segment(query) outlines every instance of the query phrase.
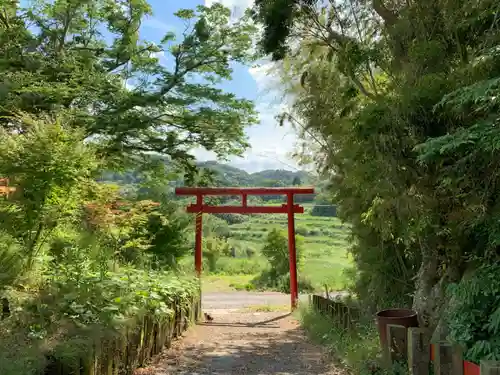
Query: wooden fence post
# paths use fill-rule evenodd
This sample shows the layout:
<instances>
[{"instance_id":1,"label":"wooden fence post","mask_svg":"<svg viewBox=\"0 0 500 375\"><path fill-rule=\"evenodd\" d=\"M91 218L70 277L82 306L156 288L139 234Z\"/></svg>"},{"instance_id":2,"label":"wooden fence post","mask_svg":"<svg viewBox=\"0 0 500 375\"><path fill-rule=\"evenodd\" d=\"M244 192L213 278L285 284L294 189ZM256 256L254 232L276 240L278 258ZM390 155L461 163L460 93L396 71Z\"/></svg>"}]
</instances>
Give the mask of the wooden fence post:
<instances>
[{"instance_id":1,"label":"wooden fence post","mask_svg":"<svg viewBox=\"0 0 500 375\"><path fill-rule=\"evenodd\" d=\"M350 306L347 306L347 310L346 308L347 314L347 327L349 330L351 329L353 324L352 320L352 314Z\"/></svg>"},{"instance_id":2,"label":"wooden fence post","mask_svg":"<svg viewBox=\"0 0 500 375\"><path fill-rule=\"evenodd\" d=\"M388 324L386 330L387 328L387 347L385 350L388 369L395 361L403 361L407 359L408 348L407 344L407 328L403 326L397 325L392 325Z\"/></svg>"},{"instance_id":3,"label":"wooden fence post","mask_svg":"<svg viewBox=\"0 0 500 375\"><path fill-rule=\"evenodd\" d=\"M416 328L408 328L408 361L409 371L410 375L428 375L429 371L430 359L430 345L429 341L424 334L423 330Z\"/></svg>"},{"instance_id":4,"label":"wooden fence post","mask_svg":"<svg viewBox=\"0 0 500 375\"><path fill-rule=\"evenodd\" d=\"M464 365L463 354L463 350L460 346L456 345L453 346L452 357L452 371L453 375L464 375Z\"/></svg>"},{"instance_id":5,"label":"wooden fence post","mask_svg":"<svg viewBox=\"0 0 500 375\"><path fill-rule=\"evenodd\" d=\"M454 346L447 342L437 342L434 346L434 375L463 375L463 363L462 350L458 346Z\"/></svg>"},{"instance_id":6,"label":"wooden fence post","mask_svg":"<svg viewBox=\"0 0 500 375\"><path fill-rule=\"evenodd\" d=\"M500 362L498 361L481 361L480 364L480 375L500 375Z\"/></svg>"}]
</instances>

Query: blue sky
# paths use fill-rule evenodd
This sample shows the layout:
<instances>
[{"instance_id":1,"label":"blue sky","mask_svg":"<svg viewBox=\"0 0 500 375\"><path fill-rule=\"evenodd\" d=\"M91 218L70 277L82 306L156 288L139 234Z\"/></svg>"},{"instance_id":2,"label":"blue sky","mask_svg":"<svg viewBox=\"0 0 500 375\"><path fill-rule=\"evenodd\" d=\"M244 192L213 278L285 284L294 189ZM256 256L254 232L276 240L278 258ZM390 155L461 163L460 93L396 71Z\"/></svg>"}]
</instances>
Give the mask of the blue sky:
<instances>
[{"instance_id":1,"label":"blue sky","mask_svg":"<svg viewBox=\"0 0 500 375\"><path fill-rule=\"evenodd\" d=\"M296 139L292 130L288 127L279 127L274 117L279 111L280 106L279 91L273 92L269 88L273 78L265 74L265 69L238 65L234 69L233 80L223 83L222 88L232 92L239 96L255 101L260 117L260 124L246 130L252 148L246 152L243 158L232 158L230 164L251 172L267 169L296 169L296 164L288 155L293 149ZM253 0L184 0L180 1L166 0L149 0L154 14L143 22L141 30L141 37L146 40L158 42L166 32L171 31L182 30L183 24L173 14L181 8L193 8L203 4L209 6L214 2L220 2L231 9L234 15L242 14L243 9L251 5ZM214 160L214 155L204 150L199 149L192 152L201 160ZM168 56L162 59L167 62Z\"/></svg>"}]
</instances>

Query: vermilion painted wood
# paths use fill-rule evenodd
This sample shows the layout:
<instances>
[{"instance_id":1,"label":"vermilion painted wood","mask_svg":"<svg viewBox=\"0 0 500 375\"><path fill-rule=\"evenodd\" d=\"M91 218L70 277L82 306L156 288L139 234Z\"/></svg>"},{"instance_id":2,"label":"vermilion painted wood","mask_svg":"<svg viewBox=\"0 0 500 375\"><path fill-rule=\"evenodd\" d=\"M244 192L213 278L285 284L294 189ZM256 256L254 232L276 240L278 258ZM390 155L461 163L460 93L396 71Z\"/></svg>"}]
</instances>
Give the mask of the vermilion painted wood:
<instances>
[{"instance_id":1,"label":"vermilion painted wood","mask_svg":"<svg viewBox=\"0 0 500 375\"><path fill-rule=\"evenodd\" d=\"M302 187L289 187L285 188L277 187L246 188L230 187L178 187L174 190L176 195L288 195L289 193L294 194L314 194L314 188Z\"/></svg>"},{"instance_id":2,"label":"vermilion painted wood","mask_svg":"<svg viewBox=\"0 0 500 375\"><path fill-rule=\"evenodd\" d=\"M464 375L480 375L480 366L468 361L464 361Z\"/></svg>"},{"instance_id":3,"label":"vermilion painted wood","mask_svg":"<svg viewBox=\"0 0 500 375\"><path fill-rule=\"evenodd\" d=\"M463 361L464 374L462 375L480 375L480 366L474 363L467 361ZM432 344L431 343L430 354L431 361L434 361L434 345Z\"/></svg>"},{"instance_id":4,"label":"vermilion painted wood","mask_svg":"<svg viewBox=\"0 0 500 375\"><path fill-rule=\"evenodd\" d=\"M314 188L299 187L277 188L239 188L235 187L223 188L191 187L179 187L175 189L176 195L187 195L196 196L197 200L196 204L192 204L187 207L187 212L196 213L195 260L195 267L199 277L201 275L202 263L202 213L235 213L246 214L269 213L282 213L288 215L288 241L289 247L291 303L292 309L296 309L298 298L298 284L297 279L296 256L295 231L294 224L294 213L304 213L304 208L298 205L293 204L294 194L314 194ZM247 195L286 195L287 199L287 204L279 206L247 206ZM240 195L242 198L242 206L211 206L202 204L204 195Z\"/></svg>"},{"instance_id":5,"label":"vermilion painted wood","mask_svg":"<svg viewBox=\"0 0 500 375\"><path fill-rule=\"evenodd\" d=\"M296 251L294 219L294 209L295 207L293 203L294 195L293 193L287 193L287 205L283 206L288 210L288 235L289 259L291 294L291 305L293 310L297 307L298 299L298 288ZM302 210L303 213L303 207Z\"/></svg>"},{"instance_id":6,"label":"vermilion painted wood","mask_svg":"<svg viewBox=\"0 0 500 375\"><path fill-rule=\"evenodd\" d=\"M288 209L287 205L277 206L217 206L201 205L193 204L186 207L187 212L192 213L202 212L205 213L226 213L249 214L277 214L281 213L284 214L288 213ZM298 205L293 205L293 213L304 213L304 208Z\"/></svg>"},{"instance_id":7,"label":"vermilion painted wood","mask_svg":"<svg viewBox=\"0 0 500 375\"><path fill-rule=\"evenodd\" d=\"M198 211L196 217L195 223L196 227L195 236L195 269L199 278L201 276L202 266L202 211ZM197 197L197 205L203 205L203 198L200 194Z\"/></svg>"}]
</instances>

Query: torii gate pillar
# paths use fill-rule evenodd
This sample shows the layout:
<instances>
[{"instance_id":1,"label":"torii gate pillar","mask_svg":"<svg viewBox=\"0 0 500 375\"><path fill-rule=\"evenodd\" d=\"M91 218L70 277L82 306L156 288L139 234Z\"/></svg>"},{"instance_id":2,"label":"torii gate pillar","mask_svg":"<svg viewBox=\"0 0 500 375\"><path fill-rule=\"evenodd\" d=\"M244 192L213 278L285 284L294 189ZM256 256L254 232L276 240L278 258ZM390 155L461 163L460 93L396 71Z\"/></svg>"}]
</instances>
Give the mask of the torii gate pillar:
<instances>
[{"instance_id":1,"label":"torii gate pillar","mask_svg":"<svg viewBox=\"0 0 500 375\"><path fill-rule=\"evenodd\" d=\"M279 188L227 188L183 187L175 189L176 195L192 196L196 196L196 203L187 207L187 212L196 213L195 254L195 269L199 278L201 276L202 268L202 213L231 213L248 214L269 213L267 214L278 213L287 214L288 218L288 236L290 279L290 284L291 304L292 310L296 308L298 299L297 259L296 254L295 228L294 213L304 213L304 208L294 204L294 194L314 194L314 188L299 187ZM286 204L279 206L247 206L247 200L248 195L286 195ZM212 206L204 204L204 196L210 196L225 195L242 197L242 206Z\"/></svg>"},{"instance_id":2,"label":"torii gate pillar","mask_svg":"<svg viewBox=\"0 0 500 375\"><path fill-rule=\"evenodd\" d=\"M294 197L292 193L288 193L287 196L288 230L288 240L289 256L290 278L290 282L291 304L292 310L296 308L298 300L298 288L297 265L296 247L295 230L295 225L293 205L293 199Z\"/></svg>"}]
</instances>

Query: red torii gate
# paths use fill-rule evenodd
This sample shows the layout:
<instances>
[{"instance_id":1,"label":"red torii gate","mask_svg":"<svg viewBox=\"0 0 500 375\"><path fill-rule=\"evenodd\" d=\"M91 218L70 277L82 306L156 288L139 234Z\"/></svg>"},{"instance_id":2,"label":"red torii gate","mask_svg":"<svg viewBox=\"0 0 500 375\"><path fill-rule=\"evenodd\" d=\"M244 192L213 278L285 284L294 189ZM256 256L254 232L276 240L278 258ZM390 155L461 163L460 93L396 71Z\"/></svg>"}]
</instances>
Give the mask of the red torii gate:
<instances>
[{"instance_id":1,"label":"red torii gate","mask_svg":"<svg viewBox=\"0 0 500 375\"><path fill-rule=\"evenodd\" d=\"M250 214L257 214L261 213L268 214L279 213L288 214L288 234L290 277L291 305L292 309L296 309L298 297L298 291L296 257L295 230L294 213L304 213L304 209L301 205L294 204L294 194L314 194L314 188L298 187L276 188L243 188L233 187L223 188L215 187L211 188L207 187L180 187L175 189L176 195L191 196L196 196L196 203L187 206L187 212L196 214L195 259L195 268L198 276L201 276L202 266L202 213L227 213ZM285 195L287 198L287 203L280 206L247 206L247 198L250 195ZM204 196L217 196L219 195L242 196L242 206L212 206L204 204Z\"/></svg>"}]
</instances>

